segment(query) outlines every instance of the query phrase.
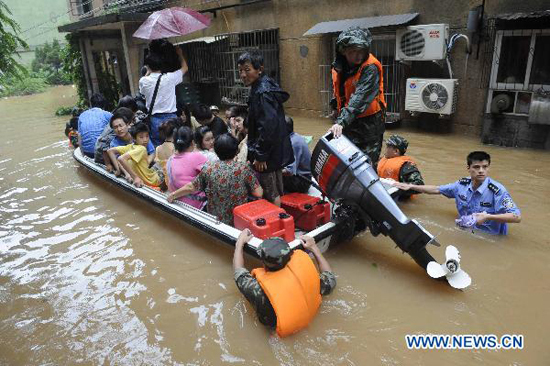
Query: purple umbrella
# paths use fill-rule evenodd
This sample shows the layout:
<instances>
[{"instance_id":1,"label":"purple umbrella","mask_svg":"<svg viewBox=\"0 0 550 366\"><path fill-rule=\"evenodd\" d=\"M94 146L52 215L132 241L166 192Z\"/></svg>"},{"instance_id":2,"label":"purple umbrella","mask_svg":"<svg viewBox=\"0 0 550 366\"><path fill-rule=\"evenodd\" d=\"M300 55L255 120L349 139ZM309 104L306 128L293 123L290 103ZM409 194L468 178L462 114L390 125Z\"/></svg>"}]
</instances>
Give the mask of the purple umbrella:
<instances>
[{"instance_id":1,"label":"purple umbrella","mask_svg":"<svg viewBox=\"0 0 550 366\"><path fill-rule=\"evenodd\" d=\"M172 7L152 13L133 35L135 37L149 40L172 37L185 35L206 28L210 25L211 20L207 17L191 9L178 7Z\"/></svg>"}]
</instances>

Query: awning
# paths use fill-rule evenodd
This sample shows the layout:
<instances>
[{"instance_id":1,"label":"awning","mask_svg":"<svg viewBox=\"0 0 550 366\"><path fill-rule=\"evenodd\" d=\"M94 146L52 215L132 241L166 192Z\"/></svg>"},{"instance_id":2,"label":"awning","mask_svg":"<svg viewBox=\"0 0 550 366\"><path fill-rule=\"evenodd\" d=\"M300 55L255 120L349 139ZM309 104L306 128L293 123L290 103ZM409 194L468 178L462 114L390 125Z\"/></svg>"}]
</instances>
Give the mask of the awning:
<instances>
[{"instance_id":1,"label":"awning","mask_svg":"<svg viewBox=\"0 0 550 366\"><path fill-rule=\"evenodd\" d=\"M496 15L494 18L502 20L512 21L513 20L517 20L532 19L539 18L550 17L550 10L544 10L540 11L537 11L521 13L509 13Z\"/></svg>"},{"instance_id":2,"label":"awning","mask_svg":"<svg viewBox=\"0 0 550 366\"><path fill-rule=\"evenodd\" d=\"M307 31L304 36L319 34L335 33L344 31L352 27L356 27L373 29L374 28L396 26L409 24L413 20L420 14L418 13L408 13L410 14L389 15L361 18L330 21L318 23Z\"/></svg>"},{"instance_id":3,"label":"awning","mask_svg":"<svg viewBox=\"0 0 550 366\"><path fill-rule=\"evenodd\" d=\"M174 45L178 45L196 42L204 42L208 44L215 42L219 40L227 38L227 36L214 37L212 36L208 36L206 37L202 37L184 41L180 42L174 43Z\"/></svg>"}]
</instances>

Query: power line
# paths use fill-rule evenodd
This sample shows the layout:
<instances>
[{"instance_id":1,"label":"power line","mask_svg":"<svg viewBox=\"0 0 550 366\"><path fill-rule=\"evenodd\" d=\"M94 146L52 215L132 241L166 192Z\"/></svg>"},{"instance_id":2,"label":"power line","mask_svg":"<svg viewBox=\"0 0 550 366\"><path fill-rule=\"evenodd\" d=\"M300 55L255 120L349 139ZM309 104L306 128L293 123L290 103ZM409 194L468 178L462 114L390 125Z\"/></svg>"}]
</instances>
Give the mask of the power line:
<instances>
[{"instance_id":1,"label":"power line","mask_svg":"<svg viewBox=\"0 0 550 366\"><path fill-rule=\"evenodd\" d=\"M50 16L50 19L41 23L30 27L20 32L23 34L29 31L37 28L50 22L54 23L53 22L51 18ZM62 16L72 12L72 7L71 9L65 12L59 13L54 16L57 20L58 19ZM84 6L94 1L92 0L90 0L85 3L81 4L81 6Z\"/></svg>"},{"instance_id":2,"label":"power line","mask_svg":"<svg viewBox=\"0 0 550 366\"><path fill-rule=\"evenodd\" d=\"M142 6L138 6L134 9L125 12L127 13L134 13L147 11L162 5L166 6L181 3L181 0L162 0L155 4L145 4ZM102 9L105 11L106 6L115 6L120 5L126 3L131 3L133 0L119 0L94 8L86 13L94 13L98 10ZM57 29L56 25L53 26L39 33L30 35L24 40L28 42L45 34L49 33L55 29ZM21 33L24 33L30 30L37 28L49 22L47 21L29 28ZM69 13L73 10L72 9L60 15L58 13L57 18L62 15ZM80 5L83 6L92 2L94 0L89 0L89 1Z\"/></svg>"},{"instance_id":3,"label":"power line","mask_svg":"<svg viewBox=\"0 0 550 366\"><path fill-rule=\"evenodd\" d=\"M47 29L46 30L39 33L30 35L24 40L28 42L44 34L48 33L57 28L57 25L54 25L54 26ZM106 5L113 6L114 4L114 6L122 4L129 1L130 0L117 0L119 1L112 2ZM20 33L24 33L30 30L38 28L43 25L49 22L47 21L40 24L34 26ZM103 5L92 9L86 13L94 13L98 10L99 10L105 7ZM94 0L90 0L85 3L79 5L82 6L89 4ZM62 14L60 15L69 14L72 10L72 9ZM59 13L57 17L58 18L60 17Z\"/></svg>"}]
</instances>

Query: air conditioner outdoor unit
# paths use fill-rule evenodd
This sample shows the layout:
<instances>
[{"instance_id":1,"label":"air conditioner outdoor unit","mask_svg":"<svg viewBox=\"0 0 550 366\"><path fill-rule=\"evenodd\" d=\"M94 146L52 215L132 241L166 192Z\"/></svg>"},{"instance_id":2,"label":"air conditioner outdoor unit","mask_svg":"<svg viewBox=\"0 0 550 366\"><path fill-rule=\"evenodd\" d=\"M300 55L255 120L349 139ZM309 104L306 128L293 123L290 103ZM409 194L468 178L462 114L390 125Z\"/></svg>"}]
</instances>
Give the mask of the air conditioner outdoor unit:
<instances>
[{"instance_id":1,"label":"air conditioner outdoor unit","mask_svg":"<svg viewBox=\"0 0 550 366\"><path fill-rule=\"evenodd\" d=\"M458 92L458 83L457 79L431 79L407 78L405 105L405 110L415 112L436 113L442 115L449 115L455 112Z\"/></svg>"},{"instance_id":2,"label":"air conditioner outdoor unit","mask_svg":"<svg viewBox=\"0 0 550 366\"><path fill-rule=\"evenodd\" d=\"M422 25L410 26L396 30L396 60L413 60L417 61L440 60L445 59L446 55L447 41L449 37L449 28L448 24L431 24L427 25Z\"/></svg>"}]
</instances>

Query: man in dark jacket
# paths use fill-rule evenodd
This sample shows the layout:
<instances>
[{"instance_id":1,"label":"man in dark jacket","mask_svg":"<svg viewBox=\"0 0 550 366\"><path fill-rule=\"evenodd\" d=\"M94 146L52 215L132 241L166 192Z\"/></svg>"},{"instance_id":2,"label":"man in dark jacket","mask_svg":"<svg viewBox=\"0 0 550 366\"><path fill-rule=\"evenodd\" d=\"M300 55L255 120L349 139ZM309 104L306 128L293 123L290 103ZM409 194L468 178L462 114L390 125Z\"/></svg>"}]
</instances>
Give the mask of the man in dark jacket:
<instances>
[{"instance_id":1,"label":"man in dark jacket","mask_svg":"<svg viewBox=\"0 0 550 366\"><path fill-rule=\"evenodd\" d=\"M239 74L244 84L251 87L249 99L248 132L248 159L259 174L259 180L264 192L264 198L275 204L280 206L280 197L283 193L282 168L294 161L294 157L291 143L285 120L285 113L282 104L288 100L289 94L283 91L274 80L263 73L263 56L258 50L242 53L238 60Z\"/></svg>"}]
</instances>

